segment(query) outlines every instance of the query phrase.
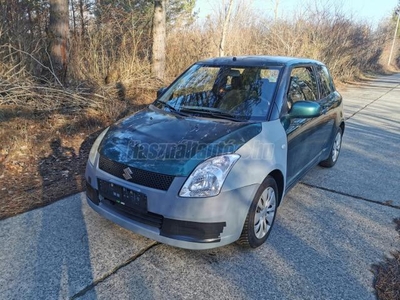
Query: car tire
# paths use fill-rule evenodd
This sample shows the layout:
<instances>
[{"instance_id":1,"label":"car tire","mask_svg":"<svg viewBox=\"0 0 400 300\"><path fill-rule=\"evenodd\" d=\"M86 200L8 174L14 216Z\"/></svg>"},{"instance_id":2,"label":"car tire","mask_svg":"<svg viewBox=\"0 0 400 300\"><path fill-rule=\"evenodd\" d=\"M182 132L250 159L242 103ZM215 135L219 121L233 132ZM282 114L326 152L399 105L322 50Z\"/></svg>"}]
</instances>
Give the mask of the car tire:
<instances>
[{"instance_id":1,"label":"car tire","mask_svg":"<svg viewBox=\"0 0 400 300\"><path fill-rule=\"evenodd\" d=\"M341 149L342 137L342 129L339 127L336 133L329 155L328 159L325 160L320 162L319 165L323 167L329 168L333 167L336 163L340 154Z\"/></svg>"},{"instance_id":2,"label":"car tire","mask_svg":"<svg viewBox=\"0 0 400 300\"><path fill-rule=\"evenodd\" d=\"M253 200L247 215L240 238L237 242L238 244L254 248L258 247L264 243L268 237L272 228L275 219L277 206L278 206L278 190L277 185L272 176L268 176L260 186Z\"/></svg>"}]
</instances>

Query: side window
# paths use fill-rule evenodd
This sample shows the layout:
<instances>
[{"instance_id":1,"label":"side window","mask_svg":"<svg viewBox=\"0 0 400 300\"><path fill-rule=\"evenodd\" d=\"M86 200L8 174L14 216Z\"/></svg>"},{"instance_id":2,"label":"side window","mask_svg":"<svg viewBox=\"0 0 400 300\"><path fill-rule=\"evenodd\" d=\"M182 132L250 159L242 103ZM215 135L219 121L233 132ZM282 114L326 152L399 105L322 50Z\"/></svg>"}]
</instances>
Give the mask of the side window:
<instances>
[{"instance_id":1,"label":"side window","mask_svg":"<svg viewBox=\"0 0 400 300\"><path fill-rule=\"evenodd\" d=\"M319 78L320 78L321 96L321 98L324 98L330 95L330 93L334 91L333 81L329 73L328 69L324 66L318 66L317 70Z\"/></svg>"},{"instance_id":2,"label":"side window","mask_svg":"<svg viewBox=\"0 0 400 300\"><path fill-rule=\"evenodd\" d=\"M297 67L292 70L290 78L289 88L287 96L289 109L290 109L292 104L297 101L312 101L317 99L317 86L315 76L311 67Z\"/></svg>"}]
</instances>

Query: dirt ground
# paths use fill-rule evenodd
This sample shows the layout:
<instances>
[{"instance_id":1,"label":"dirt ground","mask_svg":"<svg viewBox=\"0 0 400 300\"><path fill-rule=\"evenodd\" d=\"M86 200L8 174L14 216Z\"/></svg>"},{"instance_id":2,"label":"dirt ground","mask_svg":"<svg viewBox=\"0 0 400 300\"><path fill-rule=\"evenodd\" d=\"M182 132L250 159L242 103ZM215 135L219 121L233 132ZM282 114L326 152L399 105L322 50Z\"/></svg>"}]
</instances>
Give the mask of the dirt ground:
<instances>
[{"instance_id":1,"label":"dirt ground","mask_svg":"<svg viewBox=\"0 0 400 300\"><path fill-rule=\"evenodd\" d=\"M374 286L376 293L377 298L380 300L396 300L400 299L400 251L396 251L392 253L392 257L386 257L384 261L377 265L373 265L372 270L375 276L374 282ZM396 225L396 229L400 236L400 218L393 220Z\"/></svg>"},{"instance_id":2,"label":"dirt ground","mask_svg":"<svg viewBox=\"0 0 400 300\"><path fill-rule=\"evenodd\" d=\"M86 162L91 145L99 132L107 124L97 118L83 114L79 115L75 112L67 113L47 113L14 106L0 106L0 220L32 209L46 205L70 194L76 193L84 190L84 182L83 178Z\"/></svg>"},{"instance_id":3,"label":"dirt ground","mask_svg":"<svg viewBox=\"0 0 400 300\"><path fill-rule=\"evenodd\" d=\"M86 163L91 146L100 132L115 121L144 107L154 99L154 95L148 92L142 100L132 97L123 101L118 100L111 100L100 109L82 108L78 107L51 111L41 111L27 106L7 105L0 105L0 220L52 203L71 194L85 190L84 175Z\"/></svg>"}]
</instances>

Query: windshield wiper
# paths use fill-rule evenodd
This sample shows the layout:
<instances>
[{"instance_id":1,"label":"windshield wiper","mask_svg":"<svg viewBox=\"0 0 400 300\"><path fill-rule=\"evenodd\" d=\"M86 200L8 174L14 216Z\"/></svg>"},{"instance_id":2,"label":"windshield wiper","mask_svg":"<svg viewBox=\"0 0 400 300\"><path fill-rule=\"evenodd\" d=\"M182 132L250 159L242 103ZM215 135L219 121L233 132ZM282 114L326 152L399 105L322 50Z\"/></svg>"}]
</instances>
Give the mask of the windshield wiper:
<instances>
[{"instance_id":1,"label":"windshield wiper","mask_svg":"<svg viewBox=\"0 0 400 300\"><path fill-rule=\"evenodd\" d=\"M210 115L211 116L217 118L225 119L237 122L239 122L244 121L229 113L224 111L215 110L200 108L187 108L183 107L182 109L181 107L181 111L185 111L195 113Z\"/></svg>"},{"instance_id":2,"label":"windshield wiper","mask_svg":"<svg viewBox=\"0 0 400 300\"><path fill-rule=\"evenodd\" d=\"M159 103L160 103L166 107L169 108L170 112L173 112L179 115L183 116L187 116L189 115L182 112L179 110L178 110L173 106L168 103L157 99L156 102Z\"/></svg>"}]
</instances>

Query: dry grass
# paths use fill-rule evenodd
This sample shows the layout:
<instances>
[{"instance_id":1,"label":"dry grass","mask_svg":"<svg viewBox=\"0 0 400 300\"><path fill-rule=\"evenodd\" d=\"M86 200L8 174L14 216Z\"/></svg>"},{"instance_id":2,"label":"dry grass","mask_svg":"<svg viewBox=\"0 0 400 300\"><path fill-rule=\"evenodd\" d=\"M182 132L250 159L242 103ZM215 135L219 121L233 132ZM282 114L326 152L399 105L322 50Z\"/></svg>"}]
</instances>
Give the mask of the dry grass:
<instances>
[{"instance_id":1,"label":"dry grass","mask_svg":"<svg viewBox=\"0 0 400 300\"><path fill-rule=\"evenodd\" d=\"M273 20L258 16L256 12L250 10L246 2L239 2L233 13L232 21L229 27L225 53L229 55L278 55L304 57L308 57L323 61L328 65L336 80L345 81L353 79L366 71L381 71L387 65L382 63L387 60L388 54L385 50L390 45L392 29L388 24L384 24L375 31L368 22L357 20L351 15L341 11L340 7L336 7L328 2L323 4L316 3L301 8L288 17ZM218 43L222 22L218 15L210 18L201 26L196 26L171 32L168 38L168 73L172 78L195 60L218 55Z\"/></svg>"},{"instance_id":2,"label":"dry grass","mask_svg":"<svg viewBox=\"0 0 400 300\"><path fill-rule=\"evenodd\" d=\"M23 64L23 59L28 58L40 63L36 57L7 45L0 46L0 56L9 57L21 57L14 66L12 60L3 59L0 63L0 202L0 220L53 202L67 195L84 190L83 176L88 154L95 137L102 128L131 113L150 101L154 96L154 91L141 88L137 86L132 87L129 82L124 85L122 81L105 84L87 84L83 81L78 84L63 86L56 80L41 78L32 75Z\"/></svg>"},{"instance_id":3,"label":"dry grass","mask_svg":"<svg viewBox=\"0 0 400 300\"><path fill-rule=\"evenodd\" d=\"M69 188L70 181L76 181L82 173L83 159L83 152L80 145L92 131L103 125L95 120L83 120L74 114L57 113L45 111L39 111L28 107L12 105L0 105L0 121L2 125L0 129L0 138L2 142L0 148L0 174L1 178L0 203L0 219L11 216L50 203L59 198L77 190ZM86 130L79 128L80 134L70 134L71 126L78 121L84 121ZM57 157L55 140L63 147L68 150L61 156ZM47 189L53 183L53 190ZM48 165L50 161L54 162ZM81 190L81 185L78 190Z\"/></svg>"},{"instance_id":4,"label":"dry grass","mask_svg":"<svg viewBox=\"0 0 400 300\"><path fill-rule=\"evenodd\" d=\"M374 286L378 300L400 300L400 251L392 252L392 257L386 258L384 262L373 266L373 270L375 277L374 282ZM395 219L394 222L396 225L396 229L400 236L400 219Z\"/></svg>"},{"instance_id":5,"label":"dry grass","mask_svg":"<svg viewBox=\"0 0 400 300\"><path fill-rule=\"evenodd\" d=\"M118 119L139 109L141 105L127 101L116 100L114 104L110 102L104 103L104 112L90 108L63 108L59 110L40 110L28 106L14 105L0 105L0 206L0 220L53 202L68 195L84 190L83 174L91 145L101 129Z\"/></svg>"}]
</instances>

